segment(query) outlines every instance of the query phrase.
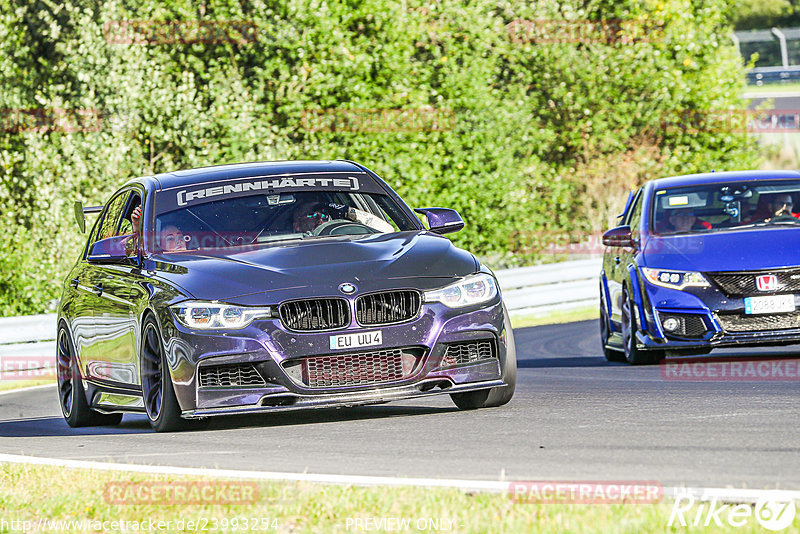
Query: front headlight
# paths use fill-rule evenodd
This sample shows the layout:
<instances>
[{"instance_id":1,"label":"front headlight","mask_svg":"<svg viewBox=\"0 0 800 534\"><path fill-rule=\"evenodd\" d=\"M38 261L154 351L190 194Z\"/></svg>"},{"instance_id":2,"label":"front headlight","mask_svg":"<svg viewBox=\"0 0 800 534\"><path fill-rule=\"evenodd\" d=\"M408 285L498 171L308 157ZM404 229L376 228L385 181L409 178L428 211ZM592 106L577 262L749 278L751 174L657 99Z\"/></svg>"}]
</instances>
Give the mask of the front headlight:
<instances>
[{"instance_id":1,"label":"front headlight","mask_svg":"<svg viewBox=\"0 0 800 534\"><path fill-rule=\"evenodd\" d=\"M649 282L655 285L679 290L688 287L709 287L710 285L704 276L699 272L654 269L650 268L642 268L644 275Z\"/></svg>"},{"instance_id":2,"label":"front headlight","mask_svg":"<svg viewBox=\"0 0 800 534\"><path fill-rule=\"evenodd\" d=\"M257 318L266 318L271 317L271 307L248 307L236 306L212 302L206 302L188 301L169 307L182 325L196 329L237 329L244 328Z\"/></svg>"},{"instance_id":3,"label":"front headlight","mask_svg":"<svg viewBox=\"0 0 800 534\"><path fill-rule=\"evenodd\" d=\"M494 278L487 274L481 273L479 274L467 276L463 280L447 286L441 289L430 291L424 293L424 302L440 302L451 308L459 308L483 303L493 300L498 293L496 282Z\"/></svg>"}]
</instances>

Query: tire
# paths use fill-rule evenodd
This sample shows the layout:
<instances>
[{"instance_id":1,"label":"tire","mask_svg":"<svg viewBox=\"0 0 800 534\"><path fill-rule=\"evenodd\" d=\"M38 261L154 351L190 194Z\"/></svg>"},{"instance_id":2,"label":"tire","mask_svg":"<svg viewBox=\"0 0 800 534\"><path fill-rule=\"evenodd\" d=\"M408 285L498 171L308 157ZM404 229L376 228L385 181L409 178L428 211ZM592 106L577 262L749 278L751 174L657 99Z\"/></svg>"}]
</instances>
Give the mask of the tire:
<instances>
[{"instance_id":1,"label":"tire","mask_svg":"<svg viewBox=\"0 0 800 534\"><path fill-rule=\"evenodd\" d=\"M630 297L627 288L623 288L622 321L622 334L625 360L632 365L649 365L658 363L665 357L664 350L643 351L636 346L636 319L635 304Z\"/></svg>"},{"instance_id":2,"label":"tire","mask_svg":"<svg viewBox=\"0 0 800 534\"><path fill-rule=\"evenodd\" d=\"M610 324L607 309L607 304L605 301L605 294L603 286L601 281L600 288L600 335L601 345L605 358L610 362L620 362L625 361L624 353L621 351L608 348L608 343L610 336Z\"/></svg>"},{"instance_id":3,"label":"tire","mask_svg":"<svg viewBox=\"0 0 800 534\"><path fill-rule=\"evenodd\" d=\"M450 396L455 405L462 410L467 410L492 407L497 407L507 404L513 397L515 390L516 382L517 364L515 344L513 332L505 305L503 305L504 318L504 329L506 333L506 356L501 377L506 385L478 391L451 394Z\"/></svg>"},{"instance_id":4,"label":"tire","mask_svg":"<svg viewBox=\"0 0 800 534\"><path fill-rule=\"evenodd\" d=\"M183 430L196 426L197 423L181 418L181 411L173 386L163 347L162 338L157 324L153 316L148 316L143 323L140 359L140 373L143 401L148 418L153 429L157 432L169 432Z\"/></svg>"},{"instance_id":5,"label":"tire","mask_svg":"<svg viewBox=\"0 0 800 534\"><path fill-rule=\"evenodd\" d=\"M68 425L73 428L91 426L110 426L119 424L122 419L122 413L103 414L91 409L86 399L85 391L83 387L81 374L69 332L63 324L58 329L56 350L57 354L57 380L59 400L62 413Z\"/></svg>"}]
</instances>

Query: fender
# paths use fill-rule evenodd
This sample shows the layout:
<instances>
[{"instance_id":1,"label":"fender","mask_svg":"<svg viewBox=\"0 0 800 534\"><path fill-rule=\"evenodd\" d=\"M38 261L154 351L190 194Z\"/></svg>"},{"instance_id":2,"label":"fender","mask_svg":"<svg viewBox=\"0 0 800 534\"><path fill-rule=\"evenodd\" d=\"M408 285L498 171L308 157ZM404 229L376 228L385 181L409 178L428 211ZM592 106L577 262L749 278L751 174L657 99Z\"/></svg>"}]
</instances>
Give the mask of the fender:
<instances>
[{"instance_id":1,"label":"fender","mask_svg":"<svg viewBox=\"0 0 800 534\"><path fill-rule=\"evenodd\" d=\"M647 321L644 310L640 287L640 281L636 267L634 264L629 264L627 267L631 284L632 295L637 307L639 318L639 330L644 333L648 330Z\"/></svg>"},{"instance_id":2,"label":"fender","mask_svg":"<svg viewBox=\"0 0 800 534\"><path fill-rule=\"evenodd\" d=\"M608 288L607 279L604 270L601 270L600 279L600 283L603 299L600 303L605 302L606 311L608 319L608 329L609 333L613 332L615 331L613 323L611 320L612 314L612 308L611 303L610 292Z\"/></svg>"}]
</instances>

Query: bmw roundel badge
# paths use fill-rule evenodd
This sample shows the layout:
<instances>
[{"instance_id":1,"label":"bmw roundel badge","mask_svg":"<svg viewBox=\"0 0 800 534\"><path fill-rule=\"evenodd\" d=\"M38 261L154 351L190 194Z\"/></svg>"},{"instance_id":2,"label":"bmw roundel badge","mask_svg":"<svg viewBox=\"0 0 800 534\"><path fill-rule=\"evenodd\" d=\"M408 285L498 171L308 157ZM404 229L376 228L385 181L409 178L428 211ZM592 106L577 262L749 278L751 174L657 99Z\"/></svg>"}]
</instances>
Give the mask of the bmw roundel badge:
<instances>
[{"instance_id":1,"label":"bmw roundel badge","mask_svg":"<svg viewBox=\"0 0 800 534\"><path fill-rule=\"evenodd\" d=\"M344 283L339 286L339 290L343 293L348 295L353 294L356 290L357 289L355 285L351 283Z\"/></svg>"}]
</instances>

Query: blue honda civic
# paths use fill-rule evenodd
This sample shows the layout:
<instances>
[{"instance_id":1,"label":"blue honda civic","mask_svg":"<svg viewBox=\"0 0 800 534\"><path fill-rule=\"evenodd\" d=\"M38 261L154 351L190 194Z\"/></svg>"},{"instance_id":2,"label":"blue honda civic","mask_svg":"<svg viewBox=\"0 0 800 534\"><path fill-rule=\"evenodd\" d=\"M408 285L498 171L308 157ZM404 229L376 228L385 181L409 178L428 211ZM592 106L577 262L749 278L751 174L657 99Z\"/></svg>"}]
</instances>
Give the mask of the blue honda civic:
<instances>
[{"instance_id":1,"label":"blue honda civic","mask_svg":"<svg viewBox=\"0 0 800 534\"><path fill-rule=\"evenodd\" d=\"M699 174L652 180L630 195L619 225L604 234L602 243L606 246L600 280L600 309L601 339L606 359L637 364L655 364L668 355L705 354L718 347L800 344L800 214L793 210L800 202L800 171L742 171Z\"/></svg>"}]
</instances>

